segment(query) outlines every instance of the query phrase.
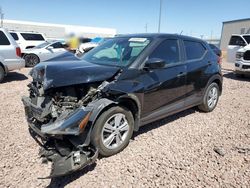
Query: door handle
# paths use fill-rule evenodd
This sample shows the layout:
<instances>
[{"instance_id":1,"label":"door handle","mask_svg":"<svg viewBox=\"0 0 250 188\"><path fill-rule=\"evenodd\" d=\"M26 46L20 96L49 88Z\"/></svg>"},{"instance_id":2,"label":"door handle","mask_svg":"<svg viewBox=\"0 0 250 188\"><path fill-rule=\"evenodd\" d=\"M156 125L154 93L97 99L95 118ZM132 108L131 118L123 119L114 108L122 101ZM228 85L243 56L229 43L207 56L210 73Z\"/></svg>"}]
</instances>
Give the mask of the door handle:
<instances>
[{"instance_id":1,"label":"door handle","mask_svg":"<svg viewBox=\"0 0 250 188\"><path fill-rule=\"evenodd\" d=\"M177 77L181 77L186 75L188 73L184 72L180 72L177 76Z\"/></svg>"}]
</instances>

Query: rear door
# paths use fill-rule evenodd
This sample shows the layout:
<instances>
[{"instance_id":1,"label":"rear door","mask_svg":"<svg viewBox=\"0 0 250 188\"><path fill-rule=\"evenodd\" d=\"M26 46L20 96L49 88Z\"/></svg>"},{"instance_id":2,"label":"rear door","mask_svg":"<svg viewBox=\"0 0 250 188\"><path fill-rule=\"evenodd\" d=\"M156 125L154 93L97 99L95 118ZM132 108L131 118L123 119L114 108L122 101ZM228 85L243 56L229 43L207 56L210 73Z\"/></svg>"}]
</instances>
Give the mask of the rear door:
<instances>
[{"instance_id":1,"label":"rear door","mask_svg":"<svg viewBox=\"0 0 250 188\"><path fill-rule=\"evenodd\" d=\"M231 63L235 63L236 59L236 52L241 48L247 45L246 41L245 40L245 39L240 36L234 35L233 34L229 42L229 44L227 50L227 62Z\"/></svg>"},{"instance_id":2,"label":"rear door","mask_svg":"<svg viewBox=\"0 0 250 188\"><path fill-rule=\"evenodd\" d=\"M199 103L202 97L202 92L207 83L208 79L210 75L207 71L208 67L212 65L212 63L210 59L209 58L209 51L204 43L200 41L184 39L183 41L183 45L185 50L185 57L187 68L187 75L186 90L187 92L186 97L185 106L189 106L194 104Z\"/></svg>"},{"instance_id":3,"label":"rear door","mask_svg":"<svg viewBox=\"0 0 250 188\"><path fill-rule=\"evenodd\" d=\"M183 60L182 53L182 49L180 45L180 41L176 38L172 38L170 39L166 39L159 44L152 52L147 59L156 58L164 59L166 64L164 68L150 70L144 73L142 77L145 86L144 97L144 102L142 112L143 119L142 120L142 124L158 119L167 115L168 113L173 112L181 108L183 108L186 91L186 66Z\"/></svg>"}]
</instances>

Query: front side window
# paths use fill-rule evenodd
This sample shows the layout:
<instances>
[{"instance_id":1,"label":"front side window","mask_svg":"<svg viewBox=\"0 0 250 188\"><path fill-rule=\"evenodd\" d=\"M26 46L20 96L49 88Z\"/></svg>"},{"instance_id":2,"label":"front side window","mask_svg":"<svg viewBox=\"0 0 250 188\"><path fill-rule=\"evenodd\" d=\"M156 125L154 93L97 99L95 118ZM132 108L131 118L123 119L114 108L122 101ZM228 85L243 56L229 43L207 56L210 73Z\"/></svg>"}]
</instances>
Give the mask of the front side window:
<instances>
[{"instance_id":1,"label":"front side window","mask_svg":"<svg viewBox=\"0 0 250 188\"><path fill-rule=\"evenodd\" d=\"M5 34L1 31L0 32L0 45L10 45L10 43L8 39Z\"/></svg>"},{"instance_id":2,"label":"front side window","mask_svg":"<svg viewBox=\"0 0 250 188\"><path fill-rule=\"evenodd\" d=\"M17 34L15 33L10 33L11 35L14 39L15 40L17 41L19 39Z\"/></svg>"},{"instance_id":3,"label":"front side window","mask_svg":"<svg viewBox=\"0 0 250 188\"><path fill-rule=\"evenodd\" d=\"M230 40L229 45L241 46L245 46L246 45L244 40L239 36L232 36Z\"/></svg>"},{"instance_id":4,"label":"front side window","mask_svg":"<svg viewBox=\"0 0 250 188\"><path fill-rule=\"evenodd\" d=\"M193 60L202 58L205 53L206 53L206 49L202 43L194 41L184 41L185 50L186 52L186 56L187 60Z\"/></svg>"},{"instance_id":5,"label":"front side window","mask_svg":"<svg viewBox=\"0 0 250 188\"><path fill-rule=\"evenodd\" d=\"M150 39L148 38L138 38L122 37L120 38L116 38L108 40L99 46L90 51L84 55L82 59L92 63L99 64L107 65L111 65L125 67L132 63L150 43Z\"/></svg>"},{"instance_id":6,"label":"front side window","mask_svg":"<svg viewBox=\"0 0 250 188\"><path fill-rule=\"evenodd\" d=\"M149 57L149 59L154 58L158 58L163 60L167 63L165 64L170 64L180 62L180 54L179 49L178 40L172 39L167 39L158 46L152 53Z\"/></svg>"},{"instance_id":7,"label":"front side window","mask_svg":"<svg viewBox=\"0 0 250 188\"><path fill-rule=\"evenodd\" d=\"M26 40L42 41L44 41L45 40L41 34L26 33L21 33L22 37Z\"/></svg>"}]
</instances>

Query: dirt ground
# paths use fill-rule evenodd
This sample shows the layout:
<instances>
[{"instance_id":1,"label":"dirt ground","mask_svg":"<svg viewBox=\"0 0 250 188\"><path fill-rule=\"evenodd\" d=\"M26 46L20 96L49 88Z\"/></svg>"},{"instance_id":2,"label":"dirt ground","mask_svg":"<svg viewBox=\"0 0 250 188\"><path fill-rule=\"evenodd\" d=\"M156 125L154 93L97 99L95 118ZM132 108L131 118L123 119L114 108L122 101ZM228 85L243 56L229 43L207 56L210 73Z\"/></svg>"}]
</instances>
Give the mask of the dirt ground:
<instances>
[{"instance_id":1,"label":"dirt ground","mask_svg":"<svg viewBox=\"0 0 250 188\"><path fill-rule=\"evenodd\" d=\"M250 78L240 79L236 78L230 69L230 65L223 63L224 82L223 89L223 93L219 101L217 108L211 113L202 113L193 108L141 128L139 132L135 134L128 147L122 152L112 157L99 159L96 163L79 172L68 176L55 179L37 179L40 177L44 177L49 174L49 166L41 164L41 159L38 158L38 146L28 133L27 125L21 100L21 96L29 94L26 86L30 80L28 75L29 69L24 69L9 74L4 83L0 84L0 187L92 187L205 187L250 187Z\"/></svg>"}]
</instances>

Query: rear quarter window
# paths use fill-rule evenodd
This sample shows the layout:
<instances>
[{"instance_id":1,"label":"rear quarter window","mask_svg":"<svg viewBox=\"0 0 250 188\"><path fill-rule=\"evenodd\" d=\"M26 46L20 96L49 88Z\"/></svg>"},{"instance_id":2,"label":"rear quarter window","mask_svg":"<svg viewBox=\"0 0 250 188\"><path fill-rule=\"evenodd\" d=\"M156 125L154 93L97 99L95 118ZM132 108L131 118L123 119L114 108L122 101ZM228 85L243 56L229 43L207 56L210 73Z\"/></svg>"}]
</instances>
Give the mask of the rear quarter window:
<instances>
[{"instance_id":1,"label":"rear quarter window","mask_svg":"<svg viewBox=\"0 0 250 188\"><path fill-rule=\"evenodd\" d=\"M191 60L200 59L203 57L207 50L201 42L191 41L189 41L185 40L184 43L186 54L186 56L187 60Z\"/></svg>"},{"instance_id":2,"label":"rear quarter window","mask_svg":"<svg viewBox=\"0 0 250 188\"><path fill-rule=\"evenodd\" d=\"M26 33L21 33L22 37L26 40L40 41L44 41L45 40L41 34Z\"/></svg>"},{"instance_id":3,"label":"rear quarter window","mask_svg":"<svg viewBox=\"0 0 250 188\"><path fill-rule=\"evenodd\" d=\"M16 40L19 40L18 35L15 33L10 33L11 35L14 39L14 40L18 41Z\"/></svg>"},{"instance_id":4,"label":"rear quarter window","mask_svg":"<svg viewBox=\"0 0 250 188\"><path fill-rule=\"evenodd\" d=\"M5 32L0 31L0 45L10 45L10 43L8 39L4 33Z\"/></svg>"}]
</instances>

